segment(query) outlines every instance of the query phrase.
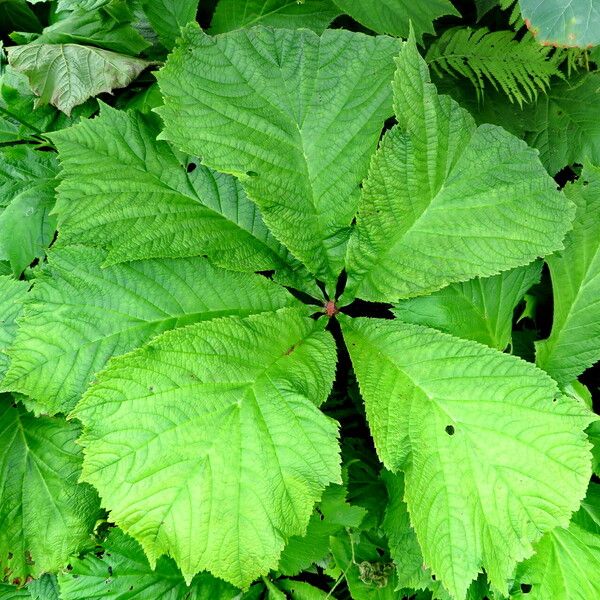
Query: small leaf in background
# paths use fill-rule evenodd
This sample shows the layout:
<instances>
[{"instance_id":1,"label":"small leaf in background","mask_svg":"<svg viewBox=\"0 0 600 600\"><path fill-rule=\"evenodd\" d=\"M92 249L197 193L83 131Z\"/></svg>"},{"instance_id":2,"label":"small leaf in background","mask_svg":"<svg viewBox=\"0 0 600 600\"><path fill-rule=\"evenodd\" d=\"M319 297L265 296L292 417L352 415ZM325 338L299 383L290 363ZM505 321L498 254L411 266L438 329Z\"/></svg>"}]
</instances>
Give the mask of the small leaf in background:
<instances>
[{"instance_id":1,"label":"small leaf in background","mask_svg":"<svg viewBox=\"0 0 600 600\"><path fill-rule=\"evenodd\" d=\"M157 33L160 40L166 48L172 49L180 35L181 28L191 21L195 20L199 0L141 0L140 3L151 25Z\"/></svg>"},{"instance_id":2,"label":"small leaf in background","mask_svg":"<svg viewBox=\"0 0 600 600\"><path fill-rule=\"evenodd\" d=\"M134 16L124 0L113 0L97 10L89 10L79 9L53 24L45 28L40 36L35 38L34 43L55 44L77 44L97 46L114 52L132 55L136 55L151 46L132 25Z\"/></svg>"},{"instance_id":3,"label":"small leaf in background","mask_svg":"<svg viewBox=\"0 0 600 600\"><path fill-rule=\"evenodd\" d=\"M217 34L258 25L288 28L308 28L319 34L323 32L335 17L341 12L332 0L219 0L211 22L210 33Z\"/></svg>"},{"instance_id":4,"label":"small leaf in background","mask_svg":"<svg viewBox=\"0 0 600 600\"><path fill-rule=\"evenodd\" d=\"M14 274L17 278L34 259L43 257L55 234L56 224L56 216L51 214L55 201L56 176L58 169L58 161L53 153L36 151L26 146L0 148L0 260L9 260Z\"/></svg>"},{"instance_id":5,"label":"small leaf in background","mask_svg":"<svg viewBox=\"0 0 600 600\"><path fill-rule=\"evenodd\" d=\"M519 0L522 15L529 29L540 43L548 45L563 47L586 47L600 44L600 0Z\"/></svg>"},{"instance_id":6,"label":"small leaf in background","mask_svg":"<svg viewBox=\"0 0 600 600\"><path fill-rule=\"evenodd\" d=\"M584 165L581 176L577 182L566 187L564 192L577 206L577 213L572 231L566 235L565 249L546 258L551 274L554 296L554 316L551 334L547 340L537 342L536 363L561 384L568 384L600 359L600 321L599 317L600 290L600 167Z\"/></svg>"},{"instance_id":7,"label":"small leaf in background","mask_svg":"<svg viewBox=\"0 0 600 600\"><path fill-rule=\"evenodd\" d=\"M487 278L477 278L464 283L454 284L430 295L405 300L395 305L393 312L400 320L435 328L462 338L474 340L503 351L511 342L512 324L514 310L528 289L539 281L543 262L538 261L531 264Z\"/></svg>"},{"instance_id":8,"label":"small leaf in background","mask_svg":"<svg viewBox=\"0 0 600 600\"><path fill-rule=\"evenodd\" d=\"M60 418L35 417L16 405L9 395L0 395L0 524L0 565L5 579L13 583L24 583L28 576L38 576L47 571L56 571L65 565L70 555L76 553L88 543L99 512L98 497L92 487L85 483L78 483L81 472L81 448L75 443L80 432L79 427Z\"/></svg>"},{"instance_id":9,"label":"small leaf in background","mask_svg":"<svg viewBox=\"0 0 600 600\"><path fill-rule=\"evenodd\" d=\"M425 1L405 0L334 0L338 7L364 26L380 34L388 34L404 38L408 37L411 22L417 40L420 44L424 33L435 33L433 22L440 17L447 15L460 15L450 0L429 0Z\"/></svg>"},{"instance_id":10,"label":"small leaf in background","mask_svg":"<svg viewBox=\"0 0 600 600\"><path fill-rule=\"evenodd\" d=\"M76 44L39 44L33 43L25 46L9 47L7 51L10 65L27 76L32 89L38 97L37 106L52 104L69 116L74 107L103 92L110 92L114 89L127 86L146 68L153 63L144 60L93 47Z\"/></svg>"},{"instance_id":11,"label":"small leaf in background","mask_svg":"<svg viewBox=\"0 0 600 600\"><path fill-rule=\"evenodd\" d=\"M240 594L238 589L205 573L197 575L188 586L172 558L163 557L158 559L155 566L151 567L141 545L118 528L113 528L99 548L71 561L70 569L62 571L58 577L61 600L121 600L125 598L129 600L185 600L189 598L196 600L233 600Z\"/></svg>"}]
</instances>

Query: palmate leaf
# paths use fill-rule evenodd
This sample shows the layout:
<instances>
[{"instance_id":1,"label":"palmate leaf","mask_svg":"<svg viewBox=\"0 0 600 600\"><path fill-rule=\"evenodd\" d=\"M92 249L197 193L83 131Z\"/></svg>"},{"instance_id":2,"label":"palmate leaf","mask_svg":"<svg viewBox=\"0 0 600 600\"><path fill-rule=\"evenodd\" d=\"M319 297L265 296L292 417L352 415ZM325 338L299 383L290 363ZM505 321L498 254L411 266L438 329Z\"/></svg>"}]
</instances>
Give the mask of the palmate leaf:
<instances>
[{"instance_id":1,"label":"palmate leaf","mask_svg":"<svg viewBox=\"0 0 600 600\"><path fill-rule=\"evenodd\" d=\"M393 72L393 56L398 52L399 42L388 37L373 37L341 30L328 30L320 37L307 30L276 30L259 27L211 37L190 25L184 30L182 43L168 59L166 67L159 72L158 80L166 105L156 110L166 121L163 137L188 152L197 154L207 166L239 177L250 198L258 205L269 228L314 274L329 283L334 282L342 268L348 231L358 203L360 182L367 171L369 158L376 146L384 120L391 114L391 93L389 82Z\"/></svg>"},{"instance_id":2,"label":"palmate leaf","mask_svg":"<svg viewBox=\"0 0 600 600\"><path fill-rule=\"evenodd\" d=\"M520 565L517 570L513 589L510 596L511 600L583 600L600 597L600 591L600 536L596 528L589 529L582 520L581 508L568 526L557 528L545 535L535 546L535 555ZM587 510L600 511L599 497L596 484L591 484L586 501L590 503Z\"/></svg>"},{"instance_id":3,"label":"palmate leaf","mask_svg":"<svg viewBox=\"0 0 600 600\"><path fill-rule=\"evenodd\" d=\"M8 367L9 361L8 357L5 353L6 349L10 346L16 334L17 329L16 320L22 311L23 303L26 297L29 284L25 281L16 280L8 276L0 276L0 383Z\"/></svg>"},{"instance_id":4,"label":"palmate leaf","mask_svg":"<svg viewBox=\"0 0 600 600\"><path fill-rule=\"evenodd\" d=\"M257 209L247 198L236 180L197 165L197 159L178 155L165 142L155 141L161 126L156 116L122 112L102 104L100 117L50 136L57 146L63 171L63 180L58 189L59 244L86 244L106 247L109 251L107 264L145 258L207 255L215 264L236 270L247 271L278 269L287 265L287 253L266 228Z\"/></svg>"},{"instance_id":5,"label":"palmate leaf","mask_svg":"<svg viewBox=\"0 0 600 600\"><path fill-rule=\"evenodd\" d=\"M466 77L475 87L479 101L483 100L485 81L497 89L501 88L511 101L521 104L535 99L540 91L548 90L551 76L561 76L557 60L548 55L552 52L552 48L541 46L530 36L517 41L513 31L497 31L491 32L485 28L475 29L464 27L455 27L447 30L429 46L426 57L428 65L440 74L447 74Z\"/></svg>"},{"instance_id":6,"label":"palmate leaf","mask_svg":"<svg viewBox=\"0 0 600 600\"><path fill-rule=\"evenodd\" d=\"M52 250L42 276L38 278L19 324L18 334L9 352L11 365L1 387L28 395L27 405L38 413L54 414L71 410L90 383L111 357L133 350L164 331L199 321L230 315L244 316L296 304L296 300L282 288L258 275L229 272L213 266L204 258L147 260L101 268L107 256L105 251L81 246Z\"/></svg>"},{"instance_id":7,"label":"palmate leaf","mask_svg":"<svg viewBox=\"0 0 600 600\"><path fill-rule=\"evenodd\" d=\"M491 584L506 594L507 581L517 563L533 553L532 543L544 532L566 524L585 493L591 472L589 447L583 430L594 418L587 408L570 397L560 396L556 384L536 366L471 341L464 340L430 329L402 322L342 318L343 331L365 403L369 424L380 458L389 470L405 472L405 499L426 564L454 598L463 599L472 580L484 566Z\"/></svg>"},{"instance_id":8,"label":"palmate leaf","mask_svg":"<svg viewBox=\"0 0 600 600\"><path fill-rule=\"evenodd\" d=\"M23 583L29 575L36 577L47 571L56 571L66 563L71 553L76 553L89 541L91 531L98 516L98 496L88 484L78 482L81 471L81 448L75 443L80 427L56 418L35 418L23 409L13 405L11 397L3 394L0 398L0 567L6 580Z\"/></svg>"},{"instance_id":9,"label":"palmate leaf","mask_svg":"<svg viewBox=\"0 0 600 600\"><path fill-rule=\"evenodd\" d=\"M436 291L449 283L465 281L475 276L487 276L522 265L559 248L572 219L572 208L538 160L536 151L501 128L489 125L476 127L473 118L448 96L439 96L413 39L405 45L397 61L398 67L393 85L398 124L386 134L371 164L369 175L365 182L355 230L348 246L347 262L348 284L343 298L346 302L356 296L366 300L391 302Z\"/></svg>"},{"instance_id":10,"label":"palmate leaf","mask_svg":"<svg viewBox=\"0 0 600 600\"><path fill-rule=\"evenodd\" d=\"M172 559L163 557L158 560L155 569L151 568L141 546L137 542L117 528L111 530L106 540L102 541L101 555L98 557L98 550L86 554L81 558L71 561L72 569L59 574L58 579L60 588L61 600L122 600L126 598L130 600L232 600L239 595L239 590L205 573L196 576L189 587Z\"/></svg>"},{"instance_id":11,"label":"palmate leaf","mask_svg":"<svg viewBox=\"0 0 600 600\"><path fill-rule=\"evenodd\" d=\"M425 2L416 2L412 0L334 0L340 9L365 26L380 34L389 34L404 38L408 37L411 23L417 39L420 43L424 33L435 33L433 22L438 18L445 15L460 15L450 0L429 0Z\"/></svg>"},{"instance_id":12,"label":"palmate leaf","mask_svg":"<svg viewBox=\"0 0 600 600\"><path fill-rule=\"evenodd\" d=\"M141 543L152 565L163 552L175 558L188 583L197 572L205 569L242 588L275 567L287 538L304 534L314 505L329 482L341 483L336 423L316 408L330 392L335 368L335 343L322 322L305 317L302 309L283 309L277 312L241 318L230 317L194 325L164 334L136 352L112 360L72 413L83 422L85 427L81 442L85 448L83 479L95 485L115 522Z\"/></svg>"},{"instance_id":13,"label":"palmate leaf","mask_svg":"<svg viewBox=\"0 0 600 600\"><path fill-rule=\"evenodd\" d=\"M290 29L299 28L311 29L317 33L322 33L336 16L341 12L332 0L271 0L219 0L211 22L210 33L215 34L261 25Z\"/></svg>"},{"instance_id":14,"label":"palmate leaf","mask_svg":"<svg viewBox=\"0 0 600 600\"><path fill-rule=\"evenodd\" d=\"M42 106L49 103L69 115L74 107L99 94L127 86L146 68L152 63L144 60L98 48L76 44L31 44L6 48L10 65L27 76L32 89L38 97L37 106Z\"/></svg>"},{"instance_id":15,"label":"palmate leaf","mask_svg":"<svg viewBox=\"0 0 600 600\"><path fill-rule=\"evenodd\" d=\"M395 305L393 312L402 321L428 326L462 338L474 340L503 351L511 341L513 313L517 305L531 286L539 281L542 267L542 261L537 261L529 265L486 278L477 278L463 283L453 284L431 295L405 300Z\"/></svg>"},{"instance_id":16,"label":"palmate leaf","mask_svg":"<svg viewBox=\"0 0 600 600\"><path fill-rule=\"evenodd\" d=\"M9 260L14 275L18 277L34 259L43 257L46 249L55 234L56 217L50 214L55 202L56 175L58 170L57 160L52 153L33 150L25 145L0 148L0 260Z\"/></svg>"},{"instance_id":17,"label":"palmate leaf","mask_svg":"<svg viewBox=\"0 0 600 600\"><path fill-rule=\"evenodd\" d=\"M564 250L546 258L551 274L554 299L554 313L552 330L549 338L536 344L536 362L562 385L569 383L600 359L600 167L586 165L578 182L566 187L566 194L578 207L573 229L567 236Z\"/></svg>"},{"instance_id":18,"label":"palmate leaf","mask_svg":"<svg viewBox=\"0 0 600 600\"><path fill-rule=\"evenodd\" d=\"M570 0L566 2L562 0L519 0L522 15L529 29L540 43L550 45L572 47L586 47L600 44L600 2L596 0Z\"/></svg>"}]
</instances>

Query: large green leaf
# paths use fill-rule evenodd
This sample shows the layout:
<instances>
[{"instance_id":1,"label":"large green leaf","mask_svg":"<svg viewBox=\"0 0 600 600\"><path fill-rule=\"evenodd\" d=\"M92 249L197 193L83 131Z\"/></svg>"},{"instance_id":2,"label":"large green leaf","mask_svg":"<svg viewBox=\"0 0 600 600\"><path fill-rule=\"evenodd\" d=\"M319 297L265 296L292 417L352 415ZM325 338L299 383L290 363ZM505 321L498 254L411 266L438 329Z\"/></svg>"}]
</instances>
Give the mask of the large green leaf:
<instances>
[{"instance_id":1,"label":"large green leaf","mask_svg":"<svg viewBox=\"0 0 600 600\"><path fill-rule=\"evenodd\" d=\"M0 381L1 381L9 365L9 359L5 353L6 349L10 346L16 334L17 328L15 321L22 311L23 303L27 294L28 282L16 280L8 276L0 276Z\"/></svg>"},{"instance_id":2,"label":"large green leaf","mask_svg":"<svg viewBox=\"0 0 600 600\"><path fill-rule=\"evenodd\" d=\"M220 0L218 4L212 19L210 33L217 34L238 29L261 25L291 29L298 28L307 28L319 33L323 32L334 18L340 14L340 10L335 6L333 0L304 0L300 2L296 0Z\"/></svg>"},{"instance_id":3,"label":"large green leaf","mask_svg":"<svg viewBox=\"0 0 600 600\"><path fill-rule=\"evenodd\" d=\"M600 44L600 0L519 0L522 16L530 30L539 42L548 45L572 47L586 47Z\"/></svg>"},{"instance_id":4,"label":"large green leaf","mask_svg":"<svg viewBox=\"0 0 600 600\"><path fill-rule=\"evenodd\" d=\"M85 102L88 98L126 86L134 80L150 63L144 60L93 47L76 44L37 44L33 43L22 46L15 46L7 48L9 63L18 71L23 73L27 76L32 89L38 97L37 106L42 106L49 103L69 115L74 107Z\"/></svg>"},{"instance_id":5,"label":"large green leaf","mask_svg":"<svg viewBox=\"0 0 600 600\"><path fill-rule=\"evenodd\" d=\"M142 544L152 566L162 553L168 553L176 560L188 581L198 572L205 569L237 586L246 586L276 565L287 538L305 533L313 507L329 482L341 483L336 424L317 409L331 388L335 366L335 345L330 334L324 331L324 320L316 321L304 316L303 310L283 309L275 313L218 319L165 333L140 350L112 360L73 412L86 426L81 441L85 449L83 479L95 485L115 522Z\"/></svg>"},{"instance_id":6,"label":"large green leaf","mask_svg":"<svg viewBox=\"0 0 600 600\"><path fill-rule=\"evenodd\" d=\"M297 302L282 288L258 275L229 272L213 266L204 258L160 259L134 262L101 268L107 254L99 249L72 247L53 251L42 277L38 278L20 323L18 334L10 351L11 365L2 385L6 389L23 393L32 398L26 402L38 413L69 412L90 383L111 357L137 348L159 333L195 322L230 315L245 315L274 310Z\"/></svg>"},{"instance_id":7,"label":"large green leaf","mask_svg":"<svg viewBox=\"0 0 600 600\"><path fill-rule=\"evenodd\" d=\"M579 523L577 514L567 528L560 527L546 534L535 546L535 555L520 565L515 576L515 582L510 599L535 600L586 600L600 597L600 536L597 531L590 531ZM600 511L597 490L595 494L587 499L595 502L594 509Z\"/></svg>"},{"instance_id":8,"label":"large green leaf","mask_svg":"<svg viewBox=\"0 0 600 600\"><path fill-rule=\"evenodd\" d=\"M314 273L328 282L334 282L342 268L347 234L359 200L359 183L367 172L369 158L376 146L384 120L391 114L391 90L389 84L393 71L393 56L398 50L398 41L384 37L373 37L341 30L328 30L320 37L307 30L276 30L259 27L211 37L201 32L197 26L187 26L181 43L157 77L166 105L158 110L166 124L164 137L188 152L201 156L203 163L220 171L238 176L251 199L260 207L266 223L277 237Z\"/></svg>"},{"instance_id":9,"label":"large green leaf","mask_svg":"<svg viewBox=\"0 0 600 600\"><path fill-rule=\"evenodd\" d=\"M448 96L439 96L413 40L405 45L397 62L398 67L393 85L398 124L386 134L371 164L369 175L365 183L355 231L349 243L347 259L348 283L344 299L349 300L356 296L366 300L390 302L435 291L452 282L466 281L476 276L488 276L524 264L559 248L572 218L571 208L537 158L537 152L499 127L488 125L476 127L473 118Z\"/></svg>"},{"instance_id":10,"label":"large green leaf","mask_svg":"<svg viewBox=\"0 0 600 600\"><path fill-rule=\"evenodd\" d=\"M152 26L157 33L161 42L170 50L175 44L176 40L180 35L181 28L189 22L195 20L198 6L199 0L178 0L174 2L171 0L141 0L141 5Z\"/></svg>"},{"instance_id":11,"label":"large green leaf","mask_svg":"<svg viewBox=\"0 0 600 600\"><path fill-rule=\"evenodd\" d=\"M360 23L378 33L389 34L404 38L408 37L411 22L418 40L421 41L424 33L435 33L432 22L443 15L460 15L450 0L429 0L422 2L411 0L333 0L340 8Z\"/></svg>"},{"instance_id":12,"label":"large green leaf","mask_svg":"<svg viewBox=\"0 0 600 600\"><path fill-rule=\"evenodd\" d=\"M0 260L8 260L15 275L19 276L22 272L34 259L43 257L46 249L55 235L56 217L50 214L55 201L56 174L59 166L53 153L37 151L23 145L8 147L0 149Z\"/></svg>"},{"instance_id":13,"label":"large green leaf","mask_svg":"<svg viewBox=\"0 0 600 600\"><path fill-rule=\"evenodd\" d=\"M453 284L431 295L405 300L397 304L392 311L402 321L429 326L460 337L477 341L503 351L511 341L513 312L527 290L540 279L542 264L541 261L487 278L477 278L463 283Z\"/></svg>"},{"instance_id":14,"label":"large green leaf","mask_svg":"<svg viewBox=\"0 0 600 600\"><path fill-rule=\"evenodd\" d=\"M548 339L537 343L536 362L561 384L567 384L600 359L600 168L587 164L578 182L566 187L566 193L578 206L573 230L567 236L564 250L546 258L551 273L554 299L554 316L551 334Z\"/></svg>"},{"instance_id":15,"label":"large green leaf","mask_svg":"<svg viewBox=\"0 0 600 600\"><path fill-rule=\"evenodd\" d=\"M100 117L51 136L59 150L64 178L58 189L59 243L69 244L78 243L108 247L108 264L143 258L206 255L216 264L237 270L265 270L279 268L286 264L286 252L267 230L256 208L246 197L236 180L197 165L197 159L176 154L167 143L155 140L161 127L156 116L122 112L102 104Z\"/></svg>"},{"instance_id":16,"label":"large green leaf","mask_svg":"<svg viewBox=\"0 0 600 600\"><path fill-rule=\"evenodd\" d=\"M587 408L570 397L560 396L556 385L543 371L517 358L479 344L416 325L370 319L343 319L341 325L365 403L370 428L381 460L391 470L405 472L405 498L425 562L454 598L463 599L471 582L483 566L492 584L506 594L506 583L517 562L532 554L532 544L543 532L565 525L584 495L591 472L589 448L583 429L594 418Z\"/></svg>"},{"instance_id":17,"label":"large green leaf","mask_svg":"<svg viewBox=\"0 0 600 600\"><path fill-rule=\"evenodd\" d=\"M155 600L232 600L239 595L239 590L205 573L197 575L189 588L172 558L163 557L157 561L155 569L151 568L141 547L137 542L117 528L111 531L99 550L87 553L83 557L71 562L72 569L59 574L58 578L62 600L124 600Z\"/></svg>"},{"instance_id":18,"label":"large green leaf","mask_svg":"<svg viewBox=\"0 0 600 600\"><path fill-rule=\"evenodd\" d=\"M81 449L75 442L80 430L76 425L57 418L35 418L12 403L10 396L4 395L0 397L0 568L5 579L24 581L29 575L38 576L47 571L56 571L66 563L71 553L76 552L87 543L98 514L98 499L94 490L87 484L78 482L81 471Z\"/></svg>"}]
</instances>

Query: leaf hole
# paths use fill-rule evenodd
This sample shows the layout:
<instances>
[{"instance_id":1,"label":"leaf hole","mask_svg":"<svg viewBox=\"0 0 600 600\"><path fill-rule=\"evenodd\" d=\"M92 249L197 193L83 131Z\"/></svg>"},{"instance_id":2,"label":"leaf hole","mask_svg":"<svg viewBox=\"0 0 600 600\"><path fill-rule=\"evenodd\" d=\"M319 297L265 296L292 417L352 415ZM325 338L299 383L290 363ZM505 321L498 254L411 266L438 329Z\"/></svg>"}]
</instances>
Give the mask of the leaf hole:
<instances>
[{"instance_id":1,"label":"leaf hole","mask_svg":"<svg viewBox=\"0 0 600 600\"><path fill-rule=\"evenodd\" d=\"M249 177L257 177L258 175L258 173L254 171L247 171L246 174Z\"/></svg>"},{"instance_id":2,"label":"leaf hole","mask_svg":"<svg viewBox=\"0 0 600 600\"><path fill-rule=\"evenodd\" d=\"M450 425L447 425L445 428L445 432L449 435L451 436L454 435L455 431L455 430L454 426Z\"/></svg>"},{"instance_id":3,"label":"leaf hole","mask_svg":"<svg viewBox=\"0 0 600 600\"><path fill-rule=\"evenodd\" d=\"M431 576L432 581L436 581L436 576L437 575L433 574Z\"/></svg>"},{"instance_id":4,"label":"leaf hole","mask_svg":"<svg viewBox=\"0 0 600 600\"><path fill-rule=\"evenodd\" d=\"M192 173L197 167L196 163L192 162L190 162L187 166L187 173Z\"/></svg>"},{"instance_id":5,"label":"leaf hole","mask_svg":"<svg viewBox=\"0 0 600 600\"><path fill-rule=\"evenodd\" d=\"M9 552L8 555L8 560L11 560L13 557L14 556L12 552Z\"/></svg>"},{"instance_id":6,"label":"leaf hole","mask_svg":"<svg viewBox=\"0 0 600 600\"><path fill-rule=\"evenodd\" d=\"M532 585L530 584L525 583L521 583L520 587L522 592L522 593L527 594L532 590Z\"/></svg>"}]
</instances>

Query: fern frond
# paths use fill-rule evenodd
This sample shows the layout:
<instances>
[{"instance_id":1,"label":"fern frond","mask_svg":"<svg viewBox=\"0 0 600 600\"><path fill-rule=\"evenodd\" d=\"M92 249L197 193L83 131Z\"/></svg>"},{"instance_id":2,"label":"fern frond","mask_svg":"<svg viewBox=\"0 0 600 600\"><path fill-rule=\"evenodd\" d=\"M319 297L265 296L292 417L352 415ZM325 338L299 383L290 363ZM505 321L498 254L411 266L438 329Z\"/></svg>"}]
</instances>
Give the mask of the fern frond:
<instances>
[{"instance_id":1,"label":"fern frond","mask_svg":"<svg viewBox=\"0 0 600 600\"><path fill-rule=\"evenodd\" d=\"M514 32L508 31L491 32L487 29L453 28L448 30L433 43L427 53L426 60L438 75L448 74L468 78L474 86L479 100L483 97L485 81L489 82L497 89L502 89L512 102L517 102L521 105L536 98L538 91L547 89L553 75L562 77L551 48L540 45L532 37L527 36L520 41L514 39Z\"/></svg>"},{"instance_id":2,"label":"fern frond","mask_svg":"<svg viewBox=\"0 0 600 600\"><path fill-rule=\"evenodd\" d=\"M499 0L498 4L499 4L501 10L506 11L510 9L509 20L509 25L516 30L520 28L524 24L522 18L521 13L520 6L517 0Z\"/></svg>"}]
</instances>

